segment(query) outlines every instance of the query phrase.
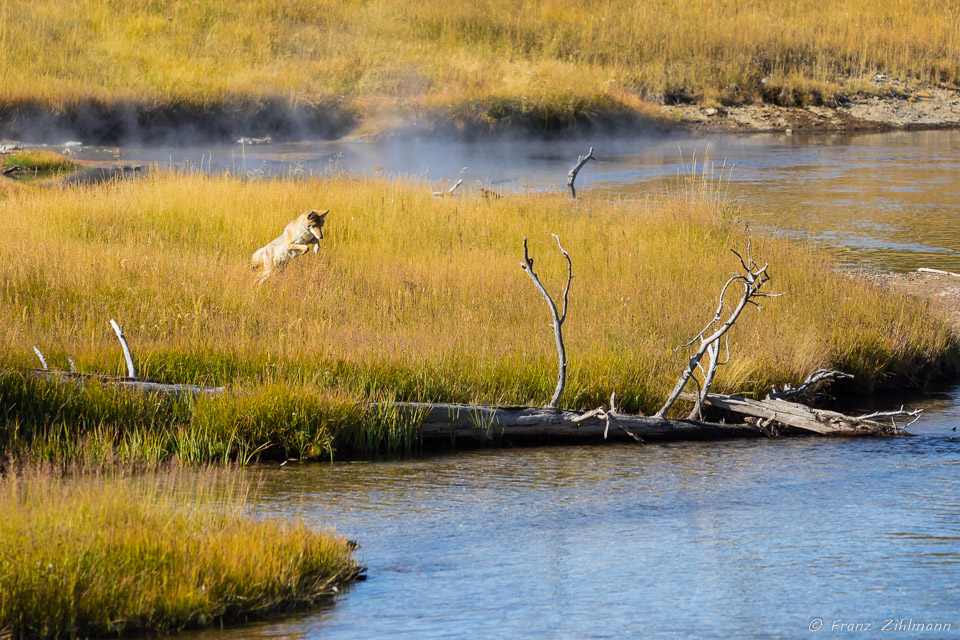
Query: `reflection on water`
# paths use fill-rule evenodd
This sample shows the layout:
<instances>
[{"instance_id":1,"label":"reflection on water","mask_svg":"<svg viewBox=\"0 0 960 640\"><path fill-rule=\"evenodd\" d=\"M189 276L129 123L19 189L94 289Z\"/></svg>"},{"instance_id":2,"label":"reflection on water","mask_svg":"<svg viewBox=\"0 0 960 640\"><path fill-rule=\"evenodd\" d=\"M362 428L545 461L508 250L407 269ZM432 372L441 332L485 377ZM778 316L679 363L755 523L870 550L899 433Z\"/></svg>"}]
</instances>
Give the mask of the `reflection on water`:
<instances>
[{"instance_id":1,"label":"reflection on water","mask_svg":"<svg viewBox=\"0 0 960 640\"><path fill-rule=\"evenodd\" d=\"M502 189L565 189L566 173L579 155L593 144L596 158L579 173L577 186L630 195L661 192L666 188L675 188L677 173L708 154L716 166L714 177L724 176L728 201L744 203L754 225L831 248L848 265L908 271L921 266L960 271L960 131L936 131L854 135L805 136L767 135L690 137L674 136L547 142L422 143L406 139L376 143L326 142L164 149L86 150L80 157L145 162L254 175L305 174L344 169L373 175L379 166L388 175L417 176L433 181L452 179L466 166L465 187L478 182Z\"/></svg>"},{"instance_id":2,"label":"reflection on water","mask_svg":"<svg viewBox=\"0 0 960 640\"><path fill-rule=\"evenodd\" d=\"M257 507L263 514L300 514L311 523L331 526L361 543L360 556L369 567L369 579L352 587L330 608L210 635L220 637L449 638L802 637L813 619L874 623L901 618L951 624L960 631L960 440L951 428L960 423L959 390L929 403L935 413L915 428L918 437L899 439L800 439L634 446L570 447L483 451L409 461L368 464L309 465L264 469L264 489Z\"/></svg>"}]
</instances>

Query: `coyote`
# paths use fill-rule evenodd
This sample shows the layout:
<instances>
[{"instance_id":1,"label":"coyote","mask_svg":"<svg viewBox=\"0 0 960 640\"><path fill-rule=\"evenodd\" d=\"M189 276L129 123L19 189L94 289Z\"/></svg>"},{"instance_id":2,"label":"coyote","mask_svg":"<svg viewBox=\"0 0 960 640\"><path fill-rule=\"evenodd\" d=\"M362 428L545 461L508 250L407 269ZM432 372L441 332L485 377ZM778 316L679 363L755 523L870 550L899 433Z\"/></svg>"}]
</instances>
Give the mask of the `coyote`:
<instances>
[{"instance_id":1,"label":"coyote","mask_svg":"<svg viewBox=\"0 0 960 640\"><path fill-rule=\"evenodd\" d=\"M311 210L305 212L286 225L281 235L263 247L254 252L251 258L251 265L254 270L263 266L264 272L257 284L261 284L274 273L282 271L288 262L294 258L307 252L312 244L316 253L319 248L319 240L323 238L322 230L328 210L321 211Z\"/></svg>"}]
</instances>

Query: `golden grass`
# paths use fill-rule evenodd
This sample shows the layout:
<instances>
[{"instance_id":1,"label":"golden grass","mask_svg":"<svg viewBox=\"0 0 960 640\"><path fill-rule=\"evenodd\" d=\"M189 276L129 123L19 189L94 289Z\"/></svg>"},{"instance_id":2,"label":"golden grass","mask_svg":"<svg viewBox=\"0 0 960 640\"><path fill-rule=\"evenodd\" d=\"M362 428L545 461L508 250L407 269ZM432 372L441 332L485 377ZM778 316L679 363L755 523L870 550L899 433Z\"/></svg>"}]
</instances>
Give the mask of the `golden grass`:
<instances>
[{"instance_id":1,"label":"golden grass","mask_svg":"<svg viewBox=\"0 0 960 640\"><path fill-rule=\"evenodd\" d=\"M246 504L251 488L239 473L225 470L176 471L172 469L127 476L117 471L101 476L62 476L40 466L10 470L0 480L0 636L15 638L38 638L103 636L171 630L245 618L315 602L333 593L335 587L355 578L359 572L346 539L311 529L300 520L267 520L250 518Z\"/></svg>"},{"instance_id":2,"label":"golden grass","mask_svg":"<svg viewBox=\"0 0 960 640\"><path fill-rule=\"evenodd\" d=\"M697 331L715 307L717 291L736 265L729 248L746 249L747 238L737 225L722 219L715 205L670 199L624 202L587 199L574 202L564 195L534 194L489 201L470 194L438 201L424 184L345 176L249 182L229 177L156 173L137 181L10 194L0 204L0 353L7 364L35 366L31 347L38 344L56 366L72 354L82 369L121 374L123 361L107 321L112 317L123 323L143 375L172 381L229 383L249 387L271 384L364 397L379 391L427 400L544 403L554 383L555 352L543 302L519 267L524 235L546 286L558 294L566 268L550 234L557 233L572 256L575 274L565 330L571 374L564 406L591 406L615 390L629 408L651 411L682 367L685 355L672 349ZM863 389L933 374L953 356L955 343L945 322L925 302L890 294L837 273L825 257L781 240L756 238L753 253L770 264L775 289L789 294L746 316L731 338L735 362L717 377L720 390L765 389L772 383L796 382L818 366L842 367L857 374ZM248 257L302 210L331 208L321 251L298 259L282 274L258 288Z\"/></svg>"},{"instance_id":3,"label":"golden grass","mask_svg":"<svg viewBox=\"0 0 960 640\"><path fill-rule=\"evenodd\" d=\"M87 99L104 103L129 102L144 106L213 105L233 100L249 104L275 97L304 104L337 102L374 120L401 112L436 111L483 120L521 113L540 119L571 117L597 111L646 109L638 99L658 97L732 103L766 100L786 104L829 101L839 94L878 90L870 81L877 71L909 81L956 84L960 75L960 7L937 0L892 3L879 0L805 2L697 0L666 2L589 1L563 6L543 0L516 2L504 0L453 4L436 0L374 0L367 2L272 0L232 3L171 1L155 2L13 0L0 4L0 49L6 53L0 72L0 104L32 102L60 111Z\"/></svg>"}]
</instances>

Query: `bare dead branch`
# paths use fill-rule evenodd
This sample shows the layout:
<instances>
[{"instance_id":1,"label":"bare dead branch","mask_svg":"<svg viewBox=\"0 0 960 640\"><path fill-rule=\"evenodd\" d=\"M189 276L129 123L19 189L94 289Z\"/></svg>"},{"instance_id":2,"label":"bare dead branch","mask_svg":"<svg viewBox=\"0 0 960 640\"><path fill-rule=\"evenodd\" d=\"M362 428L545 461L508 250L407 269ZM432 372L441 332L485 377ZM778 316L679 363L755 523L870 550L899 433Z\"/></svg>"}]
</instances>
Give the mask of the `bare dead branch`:
<instances>
[{"instance_id":1,"label":"bare dead branch","mask_svg":"<svg viewBox=\"0 0 960 640\"><path fill-rule=\"evenodd\" d=\"M135 368L132 359L132 355L121 327L117 324L115 320L111 319L110 323L116 334L118 339L120 342L126 363L129 378L135 378L137 377Z\"/></svg>"},{"instance_id":2,"label":"bare dead branch","mask_svg":"<svg viewBox=\"0 0 960 640\"><path fill-rule=\"evenodd\" d=\"M918 409L911 411L906 411L902 404L899 410L885 411L875 412L856 417L855 419L861 421L874 420L877 418L890 418L891 427L896 431L902 431L916 422L920 419L923 409ZM896 418L914 418L902 427L897 424Z\"/></svg>"},{"instance_id":3,"label":"bare dead branch","mask_svg":"<svg viewBox=\"0 0 960 640\"><path fill-rule=\"evenodd\" d=\"M458 174L455 182L449 189L445 191L442 188L441 190L432 192L433 197L443 197L447 195L452 195L457 188L460 187L463 181L462 176L464 172L469 168L467 167L463 167Z\"/></svg>"},{"instance_id":4,"label":"bare dead branch","mask_svg":"<svg viewBox=\"0 0 960 640\"><path fill-rule=\"evenodd\" d=\"M557 406L565 387L567 362L562 334L562 325L566 318L568 294L571 282L574 276L572 272L572 263L568 254L563 248L556 234L552 234L557 240L558 246L568 263L568 275L563 297L563 315L560 315L554 302L533 270L533 259L528 255L527 237L523 238L523 262L521 266L531 279L546 301L553 320L552 324L558 353L559 366L557 386L548 407L553 408Z\"/></svg>"},{"instance_id":5,"label":"bare dead branch","mask_svg":"<svg viewBox=\"0 0 960 640\"><path fill-rule=\"evenodd\" d=\"M574 276L572 272L572 263L568 253L562 246L558 237L557 234L551 234L557 241L558 247L561 252L567 261L568 265L568 275L566 284L563 295L563 310L559 321L561 326L566 317L568 305L568 296L571 283Z\"/></svg>"},{"instance_id":6,"label":"bare dead branch","mask_svg":"<svg viewBox=\"0 0 960 640\"><path fill-rule=\"evenodd\" d=\"M37 346L33 347L35 353L39 359L41 363L43 370L49 371L49 367L47 362L45 358L42 353Z\"/></svg>"},{"instance_id":7,"label":"bare dead branch","mask_svg":"<svg viewBox=\"0 0 960 640\"><path fill-rule=\"evenodd\" d=\"M736 250L730 249L737 256L743 271L729 278L721 290L717 308L712 318L703 329L681 348L692 346L698 339L700 344L666 401L654 417L663 418L676 401L691 378L697 381L699 401L689 417L698 415L702 403L709 393L717 367L726 363L719 360L719 341L730 329L748 304L759 306L753 299L769 281L768 265L760 266L755 263L750 254L750 244L748 241L747 256L746 260ZM726 292L735 282L743 286L743 292L737 304L722 325L714 329L714 325L723 319ZM704 355L709 355L709 363L702 386L694 374L700 368L700 362Z\"/></svg>"},{"instance_id":8,"label":"bare dead branch","mask_svg":"<svg viewBox=\"0 0 960 640\"><path fill-rule=\"evenodd\" d=\"M795 388L788 385L783 390L779 391L774 387L771 393L766 396L766 399L779 399L783 400L799 396L808 396L816 388L824 385L828 385L836 380L847 379L853 379L854 375L833 370L823 369L818 369L809 375L801 385Z\"/></svg>"},{"instance_id":9,"label":"bare dead branch","mask_svg":"<svg viewBox=\"0 0 960 640\"><path fill-rule=\"evenodd\" d=\"M572 197L576 198L576 192L574 183L580 170L589 160L593 159L593 148L592 145L589 149L588 154L584 156L578 156L578 160L574 167L572 167L568 174L567 184L571 191Z\"/></svg>"}]
</instances>

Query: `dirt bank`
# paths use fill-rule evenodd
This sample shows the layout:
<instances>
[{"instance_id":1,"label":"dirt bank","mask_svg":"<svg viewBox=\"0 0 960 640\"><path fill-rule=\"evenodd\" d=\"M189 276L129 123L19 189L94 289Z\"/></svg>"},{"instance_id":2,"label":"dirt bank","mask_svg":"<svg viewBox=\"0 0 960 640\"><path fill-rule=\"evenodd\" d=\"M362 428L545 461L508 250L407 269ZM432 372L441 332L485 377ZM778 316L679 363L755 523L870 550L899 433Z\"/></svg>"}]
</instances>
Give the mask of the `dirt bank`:
<instances>
[{"instance_id":1,"label":"dirt bank","mask_svg":"<svg viewBox=\"0 0 960 640\"><path fill-rule=\"evenodd\" d=\"M881 77L874 81L879 95L869 96L854 96L840 100L831 105L783 106L768 103L726 107L713 107L702 105L685 105L663 106L661 111L665 119L678 125L702 131L781 131L785 132L848 131L877 131L901 129L929 129L960 127L960 92L926 85L915 88L909 88L895 80L891 81Z\"/></svg>"},{"instance_id":2,"label":"dirt bank","mask_svg":"<svg viewBox=\"0 0 960 640\"><path fill-rule=\"evenodd\" d=\"M932 87L909 88L895 81L878 81L878 96L853 96L829 105L785 106L763 103L736 106L627 104L611 101L604 106L568 108L564 111L526 111L521 104L469 113L437 111L368 117L345 105L295 102L280 98L251 102L240 99L217 105L158 105L86 102L58 110L37 103L0 105L0 139L53 144L75 139L89 145L140 144L194 145L200 143L233 141L239 138L270 138L275 141L356 137L429 136L463 139L478 139L521 134L536 138L665 132L673 130L712 132L828 132L952 128L960 126L960 92Z\"/></svg>"},{"instance_id":3,"label":"dirt bank","mask_svg":"<svg viewBox=\"0 0 960 640\"><path fill-rule=\"evenodd\" d=\"M332 139L341 137L355 128L357 121L356 113L334 104L293 103L282 99L251 101L238 100L212 105L153 105L117 102L109 104L94 101L82 102L60 109L53 109L39 103L17 103L0 105L0 139L21 140L30 143L61 143L67 140L78 140L89 145L112 145L163 144L187 146L207 142L232 141L242 137L263 138L269 136L275 140Z\"/></svg>"}]
</instances>

